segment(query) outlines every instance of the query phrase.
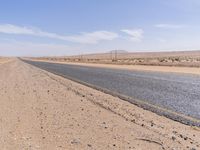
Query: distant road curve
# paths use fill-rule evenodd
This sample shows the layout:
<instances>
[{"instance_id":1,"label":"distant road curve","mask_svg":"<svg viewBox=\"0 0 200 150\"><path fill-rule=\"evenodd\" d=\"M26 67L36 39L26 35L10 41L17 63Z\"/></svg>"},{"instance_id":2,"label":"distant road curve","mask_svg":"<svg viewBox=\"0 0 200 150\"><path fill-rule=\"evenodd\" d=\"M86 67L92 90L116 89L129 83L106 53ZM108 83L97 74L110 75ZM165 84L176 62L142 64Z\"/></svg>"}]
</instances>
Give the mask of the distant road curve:
<instances>
[{"instance_id":1,"label":"distant road curve","mask_svg":"<svg viewBox=\"0 0 200 150\"><path fill-rule=\"evenodd\" d=\"M200 126L200 76L194 75L182 74L168 73L152 72L142 71L122 70L103 68L83 66L75 65L63 64L25 60L22 60L25 62L50 72L79 82L88 85L106 92L119 97L130 102L157 113L168 117L186 124Z\"/></svg>"}]
</instances>

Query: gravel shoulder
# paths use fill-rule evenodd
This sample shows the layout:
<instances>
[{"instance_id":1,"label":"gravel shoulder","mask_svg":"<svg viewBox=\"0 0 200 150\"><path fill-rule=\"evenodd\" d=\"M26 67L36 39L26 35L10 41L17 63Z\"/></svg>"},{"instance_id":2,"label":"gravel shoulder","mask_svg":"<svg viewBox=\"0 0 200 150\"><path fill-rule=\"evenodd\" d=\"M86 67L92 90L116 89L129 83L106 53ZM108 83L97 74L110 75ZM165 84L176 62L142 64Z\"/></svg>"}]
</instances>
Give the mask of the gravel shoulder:
<instances>
[{"instance_id":1,"label":"gravel shoulder","mask_svg":"<svg viewBox=\"0 0 200 150\"><path fill-rule=\"evenodd\" d=\"M150 149L154 150L167 149L200 149L200 128L187 126L145 110L120 99L93 89L41 70L16 59L16 60L6 63L0 65L0 120L1 124L0 135L0 148L12 150L21 149L39 149L43 150L66 149Z\"/></svg>"}]
</instances>

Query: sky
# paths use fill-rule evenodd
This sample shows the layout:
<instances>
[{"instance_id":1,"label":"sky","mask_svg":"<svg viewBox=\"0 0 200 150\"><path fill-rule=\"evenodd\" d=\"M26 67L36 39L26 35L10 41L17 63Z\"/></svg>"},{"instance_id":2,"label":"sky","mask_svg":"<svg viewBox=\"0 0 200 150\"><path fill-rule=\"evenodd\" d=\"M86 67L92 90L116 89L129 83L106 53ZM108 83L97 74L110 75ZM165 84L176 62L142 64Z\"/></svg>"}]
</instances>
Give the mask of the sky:
<instances>
[{"instance_id":1,"label":"sky","mask_svg":"<svg viewBox=\"0 0 200 150\"><path fill-rule=\"evenodd\" d=\"M73 55L106 52L113 50L126 50L132 52L167 51L200 50L200 0L0 0L0 55L5 56L50 56Z\"/></svg>"}]
</instances>

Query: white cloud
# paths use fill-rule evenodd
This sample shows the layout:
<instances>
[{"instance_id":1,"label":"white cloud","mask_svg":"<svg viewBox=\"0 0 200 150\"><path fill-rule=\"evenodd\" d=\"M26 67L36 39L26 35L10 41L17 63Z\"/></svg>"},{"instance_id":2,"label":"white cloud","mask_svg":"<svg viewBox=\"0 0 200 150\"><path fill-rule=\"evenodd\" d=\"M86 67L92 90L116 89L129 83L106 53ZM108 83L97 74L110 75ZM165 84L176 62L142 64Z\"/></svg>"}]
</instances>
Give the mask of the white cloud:
<instances>
[{"instance_id":1,"label":"white cloud","mask_svg":"<svg viewBox=\"0 0 200 150\"><path fill-rule=\"evenodd\" d=\"M86 44L95 44L99 42L99 41L106 40L112 40L118 37L118 34L113 32L103 31L97 31L89 33L82 33L78 35L72 35L68 36L58 35L60 34L46 32L36 28L24 27L8 24L1 24L0 27L0 33L11 34L28 35L43 37L52 38L66 41L79 43Z\"/></svg>"},{"instance_id":2,"label":"white cloud","mask_svg":"<svg viewBox=\"0 0 200 150\"><path fill-rule=\"evenodd\" d=\"M3 56L47 56L45 55L54 56L61 56L66 55L79 54L82 47L78 46L70 46L62 44L41 43L24 42L16 41L6 42L0 42L0 54Z\"/></svg>"},{"instance_id":3,"label":"white cloud","mask_svg":"<svg viewBox=\"0 0 200 150\"><path fill-rule=\"evenodd\" d=\"M94 31L96 32L88 33L83 33L80 35L70 36L66 37L66 40L73 42L84 43L93 43L95 44L99 42L97 41L106 40L112 40L118 38L118 34L113 32L103 31Z\"/></svg>"},{"instance_id":4,"label":"white cloud","mask_svg":"<svg viewBox=\"0 0 200 150\"><path fill-rule=\"evenodd\" d=\"M158 38L157 40L162 43L166 43L167 41L167 40L162 38Z\"/></svg>"},{"instance_id":5,"label":"white cloud","mask_svg":"<svg viewBox=\"0 0 200 150\"><path fill-rule=\"evenodd\" d=\"M157 24L154 26L158 28L169 29L178 29L183 28L186 26L184 25L170 24Z\"/></svg>"},{"instance_id":6,"label":"white cloud","mask_svg":"<svg viewBox=\"0 0 200 150\"><path fill-rule=\"evenodd\" d=\"M143 33L145 32L141 29L135 29L131 30L127 29L125 29L121 30L121 31L129 35L130 36L130 40L136 42L141 42L143 38Z\"/></svg>"}]
</instances>

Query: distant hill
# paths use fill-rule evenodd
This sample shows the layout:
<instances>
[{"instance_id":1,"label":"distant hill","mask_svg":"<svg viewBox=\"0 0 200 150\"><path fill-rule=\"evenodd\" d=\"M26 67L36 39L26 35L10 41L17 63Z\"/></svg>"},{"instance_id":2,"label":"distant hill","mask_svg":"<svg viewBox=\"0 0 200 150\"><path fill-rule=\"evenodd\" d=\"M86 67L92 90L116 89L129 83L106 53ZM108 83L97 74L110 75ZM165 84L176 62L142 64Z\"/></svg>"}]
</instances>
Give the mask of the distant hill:
<instances>
[{"instance_id":1,"label":"distant hill","mask_svg":"<svg viewBox=\"0 0 200 150\"><path fill-rule=\"evenodd\" d=\"M113 51L109 51L109 53L128 53L128 51L124 50L111 50Z\"/></svg>"}]
</instances>

